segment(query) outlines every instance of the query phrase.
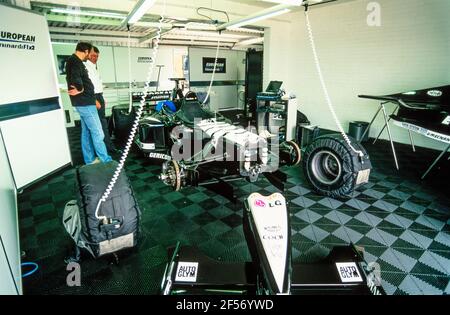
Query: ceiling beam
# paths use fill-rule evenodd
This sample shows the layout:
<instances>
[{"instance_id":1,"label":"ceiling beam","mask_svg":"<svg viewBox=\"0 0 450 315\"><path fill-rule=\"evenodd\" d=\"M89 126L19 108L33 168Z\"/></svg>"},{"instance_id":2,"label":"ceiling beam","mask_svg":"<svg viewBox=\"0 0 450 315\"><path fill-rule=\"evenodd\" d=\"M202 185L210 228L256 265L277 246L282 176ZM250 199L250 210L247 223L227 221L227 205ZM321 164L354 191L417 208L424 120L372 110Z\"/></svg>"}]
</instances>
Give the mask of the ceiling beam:
<instances>
[{"instance_id":1,"label":"ceiling beam","mask_svg":"<svg viewBox=\"0 0 450 315\"><path fill-rule=\"evenodd\" d=\"M164 39L185 40L207 41L213 41L217 42L219 39L221 42L228 43L236 43L240 41L239 39L223 38L217 35L216 36L216 37L207 36L189 35L181 35L169 33L168 33L163 36Z\"/></svg>"},{"instance_id":2,"label":"ceiling beam","mask_svg":"<svg viewBox=\"0 0 450 315\"><path fill-rule=\"evenodd\" d=\"M62 34L51 34L51 39L56 41L61 40L73 42L83 41L96 42L100 42L105 43L103 42L118 44L122 46L127 46L128 42L128 37L116 37L94 36L89 36L77 35L77 36ZM139 43L139 40L135 38L130 38L130 45L133 47L148 47L150 46Z\"/></svg>"},{"instance_id":3,"label":"ceiling beam","mask_svg":"<svg viewBox=\"0 0 450 315\"><path fill-rule=\"evenodd\" d=\"M63 15L55 14L49 13L51 14L46 14L47 21L56 22L62 22L72 26L84 24L98 25L115 26L120 26L122 21L115 19L111 19L95 17L79 16L69 15Z\"/></svg>"},{"instance_id":4,"label":"ceiling beam","mask_svg":"<svg viewBox=\"0 0 450 315\"><path fill-rule=\"evenodd\" d=\"M73 34L96 35L105 35L121 37L128 37L128 32L124 31L119 31L101 30L89 29L85 29L70 27L49 27L49 31L52 33L64 33ZM133 37L140 37L146 34L146 33L135 32L131 32L130 36Z\"/></svg>"},{"instance_id":5,"label":"ceiling beam","mask_svg":"<svg viewBox=\"0 0 450 315\"><path fill-rule=\"evenodd\" d=\"M158 31L158 30L152 32L147 35L143 36L139 39L139 43L141 44L145 44L151 42L156 38ZM172 30L164 30L161 32L161 36L162 36L167 33L171 31Z\"/></svg>"},{"instance_id":6,"label":"ceiling beam","mask_svg":"<svg viewBox=\"0 0 450 315\"><path fill-rule=\"evenodd\" d=\"M217 47L217 42L212 41L208 42L199 41L181 40L167 40L163 39L160 44L163 45L171 45L192 46L202 46ZM229 48L233 47L233 44L229 43L221 43L221 47Z\"/></svg>"}]
</instances>

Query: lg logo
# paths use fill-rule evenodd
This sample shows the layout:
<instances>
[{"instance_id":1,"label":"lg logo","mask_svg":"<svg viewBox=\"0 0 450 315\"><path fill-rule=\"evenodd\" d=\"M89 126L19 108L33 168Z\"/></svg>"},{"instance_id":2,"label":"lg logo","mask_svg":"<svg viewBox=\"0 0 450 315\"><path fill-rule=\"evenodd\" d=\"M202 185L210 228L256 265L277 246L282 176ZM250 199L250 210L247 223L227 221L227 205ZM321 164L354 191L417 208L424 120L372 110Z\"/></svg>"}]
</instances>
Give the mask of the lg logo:
<instances>
[{"instance_id":1,"label":"lg logo","mask_svg":"<svg viewBox=\"0 0 450 315\"><path fill-rule=\"evenodd\" d=\"M367 17L367 25L371 27L380 27L381 25L381 5L377 2L369 2L367 6L367 11L371 12L370 13Z\"/></svg>"}]
</instances>

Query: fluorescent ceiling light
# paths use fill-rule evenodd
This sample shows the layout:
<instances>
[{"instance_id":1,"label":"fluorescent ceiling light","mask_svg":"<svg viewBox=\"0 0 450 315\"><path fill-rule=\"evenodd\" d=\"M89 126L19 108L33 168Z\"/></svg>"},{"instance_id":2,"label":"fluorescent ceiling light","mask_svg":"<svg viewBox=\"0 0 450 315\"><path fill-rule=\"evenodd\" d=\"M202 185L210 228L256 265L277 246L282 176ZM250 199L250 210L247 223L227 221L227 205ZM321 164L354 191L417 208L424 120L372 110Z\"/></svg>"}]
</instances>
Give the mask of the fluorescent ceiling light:
<instances>
[{"instance_id":1,"label":"fluorescent ceiling light","mask_svg":"<svg viewBox=\"0 0 450 315\"><path fill-rule=\"evenodd\" d=\"M149 22L136 22L134 25L136 26L154 28L158 28L161 26L162 29L172 29L173 25L169 23L150 22Z\"/></svg>"},{"instance_id":2,"label":"fluorescent ceiling light","mask_svg":"<svg viewBox=\"0 0 450 315\"><path fill-rule=\"evenodd\" d=\"M229 22L219 25L215 30L220 31L226 29L236 29L242 26L254 23L261 20L266 19L280 15L291 11L289 10L295 6L285 4L281 4L263 10L242 18Z\"/></svg>"},{"instance_id":3,"label":"fluorescent ceiling light","mask_svg":"<svg viewBox=\"0 0 450 315\"><path fill-rule=\"evenodd\" d=\"M266 14L260 16L252 17L248 19L243 19L242 21L235 23L232 25L227 26L226 29L231 30L239 28L246 25L252 24L259 21L281 15L290 12L290 9L284 8L286 9L284 9Z\"/></svg>"},{"instance_id":4,"label":"fluorescent ceiling light","mask_svg":"<svg viewBox=\"0 0 450 315\"><path fill-rule=\"evenodd\" d=\"M264 37L260 37L258 38L254 38L242 41L236 43L235 46L248 46L258 44L260 44L264 42Z\"/></svg>"},{"instance_id":5,"label":"fluorescent ceiling light","mask_svg":"<svg viewBox=\"0 0 450 315\"><path fill-rule=\"evenodd\" d=\"M217 32L203 31L187 30L174 28L170 33L171 34L185 36L195 36L212 37L217 38L219 34ZM222 32L220 35L221 38L225 38L244 39L248 39L250 35L237 34L226 32Z\"/></svg>"},{"instance_id":6,"label":"fluorescent ceiling light","mask_svg":"<svg viewBox=\"0 0 450 315\"><path fill-rule=\"evenodd\" d=\"M70 9L57 8L53 8L52 7L51 12L56 13L68 14L72 15L87 16L104 17L120 19L124 20L126 16L122 14L110 12L103 12L85 11Z\"/></svg>"},{"instance_id":7,"label":"fluorescent ceiling light","mask_svg":"<svg viewBox=\"0 0 450 315\"><path fill-rule=\"evenodd\" d=\"M148 11L151 7L155 4L156 0L139 0L126 19L126 23L131 24L133 24L140 20Z\"/></svg>"},{"instance_id":8,"label":"fluorescent ceiling light","mask_svg":"<svg viewBox=\"0 0 450 315\"><path fill-rule=\"evenodd\" d=\"M282 4L286 4L296 6L301 6L303 2L303 0L263 0L261 1L268 2Z\"/></svg>"}]
</instances>

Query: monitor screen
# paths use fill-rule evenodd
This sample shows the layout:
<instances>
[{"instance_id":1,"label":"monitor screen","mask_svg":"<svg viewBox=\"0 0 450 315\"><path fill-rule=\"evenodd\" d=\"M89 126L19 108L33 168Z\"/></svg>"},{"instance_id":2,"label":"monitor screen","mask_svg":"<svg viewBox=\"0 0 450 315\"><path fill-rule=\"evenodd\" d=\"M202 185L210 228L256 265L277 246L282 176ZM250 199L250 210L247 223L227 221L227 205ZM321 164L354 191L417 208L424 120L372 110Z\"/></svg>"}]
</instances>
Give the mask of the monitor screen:
<instances>
[{"instance_id":1,"label":"monitor screen","mask_svg":"<svg viewBox=\"0 0 450 315\"><path fill-rule=\"evenodd\" d=\"M270 82L266 90L266 92L273 92L277 93L281 87L281 86L283 82L281 81L270 81Z\"/></svg>"}]
</instances>

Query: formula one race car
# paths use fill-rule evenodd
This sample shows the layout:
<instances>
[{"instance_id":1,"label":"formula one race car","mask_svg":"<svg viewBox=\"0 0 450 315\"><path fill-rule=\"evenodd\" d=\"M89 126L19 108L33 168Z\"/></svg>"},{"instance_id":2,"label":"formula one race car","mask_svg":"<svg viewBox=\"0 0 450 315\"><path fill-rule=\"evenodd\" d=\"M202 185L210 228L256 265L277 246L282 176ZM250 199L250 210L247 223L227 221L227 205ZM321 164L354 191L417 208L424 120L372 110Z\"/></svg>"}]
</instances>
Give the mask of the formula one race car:
<instances>
[{"instance_id":1,"label":"formula one race car","mask_svg":"<svg viewBox=\"0 0 450 315\"><path fill-rule=\"evenodd\" d=\"M299 164L301 160L305 177L315 190L324 195L336 198L350 198L356 188L368 182L371 168L369 156L362 145L351 138L353 150L340 134L330 134L317 137L302 149L293 141L279 141L278 137L271 134L259 126L259 135L255 129L238 127L220 115L206 110L198 100L195 93L189 92L184 97L173 102L166 100L159 103L155 111L141 119L139 123L139 135L135 142L149 159L162 161L162 172L160 177L164 183L178 190L186 186L208 185L209 189L218 191L229 199L233 199L233 187L226 182L237 179L245 178L254 183L262 173L277 189L283 190L288 176L278 169L283 165L292 166Z\"/></svg>"},{"instance_id":2,"label":"formula one race car","mask_svg":"<svg viewBox=\"0 0 450 315\"><path fill-rule=\"evenodd\" d=\"M257 134L252 130L233 125L230 121L221 116L206 110L198 100L195 93L188 93L184 98L179 109L175 109L169 100L157 106L158 110L142 118L139 123L139 134L136 140L137 144L147 157L156 160L162 161L162 172L160 177L163 182L177 190L186 186L209 185L220 185L221 194L227 193L227 189L233 189L225 183L242 177L254 183L262 173L280 189L287 176L278 170L280 166L299 164L301 157L301 151L298 145L292 141L279 142L277 137L264 137Z\"/></svg>"},{"instance_id":3,"label":"formula one race car","mask_svg":"<svg viewBox=\"0 0 450 315\"><path fill-rule=\"evenodd\" d=\"M385 293L381 285L380 271L376 264L366 263L361 249L357 249L354 245L334 247L326 258L313 263L293 264L291 254L291 232L288 213L285 199L280 193L276 193L266 197L254 192L247 198L244 212L243 229L252 259L252 262L231 263L213 260L202 253L195 247L178 245L168 251L168 260L162 282L160 293L166 295L207 294L238 294L261 295L290 294L358 294L381 295Z\"/></svg>"}]
</instances>

